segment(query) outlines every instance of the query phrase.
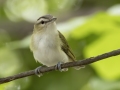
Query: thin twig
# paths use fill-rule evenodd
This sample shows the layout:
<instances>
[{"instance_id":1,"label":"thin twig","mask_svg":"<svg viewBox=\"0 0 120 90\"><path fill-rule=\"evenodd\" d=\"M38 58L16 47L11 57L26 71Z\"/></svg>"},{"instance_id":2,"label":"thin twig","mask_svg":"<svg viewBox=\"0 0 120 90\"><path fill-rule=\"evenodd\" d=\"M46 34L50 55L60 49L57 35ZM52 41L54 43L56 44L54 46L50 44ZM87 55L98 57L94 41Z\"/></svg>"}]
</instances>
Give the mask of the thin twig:
<instances>
[{"instance_id":1,"label":"thin twig","mask_svg":"<svg viewBox=\"0 0 120 90\"><path fill-rule=\"evenodd\" d=\"M114 56L120 55L120 49L116 50L114 50L110 52L99 55L95 57L92 57L85 59L74 62L70 62L62 64L61 66L62 70L63 68L67 68L77 66L81 66L90 64L97 61L102 60L106 58L108 58ZM0 84L1 84L15 80L21 78L33 75L35 75L35 70L31 70L29 71L23 72L16 75L11 76L3 78L0 78ZM49 72L55 70L55 66L50 66L52 67L42 67L40 70L41 73Z\"/></svg>"}]
</instances>

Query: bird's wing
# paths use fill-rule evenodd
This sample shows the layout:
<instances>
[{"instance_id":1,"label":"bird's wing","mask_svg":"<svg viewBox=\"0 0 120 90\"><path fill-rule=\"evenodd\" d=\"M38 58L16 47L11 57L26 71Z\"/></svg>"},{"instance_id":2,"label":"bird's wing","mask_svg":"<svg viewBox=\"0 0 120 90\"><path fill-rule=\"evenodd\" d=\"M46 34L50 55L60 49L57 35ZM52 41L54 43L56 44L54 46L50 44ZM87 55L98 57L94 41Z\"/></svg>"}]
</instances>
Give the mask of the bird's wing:
<instances>
[{"instance_id":1,"label":"bird's wing","mask_svg":"<svg viewBox=\"0 0 120 90\"><path fill-rule=\"evenodd\" d=\"M70 49L70 48L64 36L58 31L59 32L59 36L61 40L62 43L61 48L66 54L70 59L70 60L75 61L75 57L71 50Z\"/></svg>"}]
</instances>

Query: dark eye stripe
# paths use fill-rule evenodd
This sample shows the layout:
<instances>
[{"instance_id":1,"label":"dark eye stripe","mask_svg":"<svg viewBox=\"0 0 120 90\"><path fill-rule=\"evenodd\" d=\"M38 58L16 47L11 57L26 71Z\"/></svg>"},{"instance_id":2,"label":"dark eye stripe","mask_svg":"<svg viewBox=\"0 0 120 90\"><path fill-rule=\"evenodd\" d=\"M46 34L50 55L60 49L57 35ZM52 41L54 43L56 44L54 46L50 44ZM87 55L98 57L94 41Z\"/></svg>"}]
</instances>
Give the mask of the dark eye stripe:
<instances>
[{"instance_id":1,"label":"dark eye stripe","mask_svg":"<svg viewBox=\"0 0 120 90\"><path fill-rule=\"evenodd\" d=\"M46 24L48 22L44 21L43 20L44 23L43 24ZM38 24L42 24L43 23L41 22L36 23Z\"/></svg>"},{"instance_id":2,"label":"dark eye stripe","mask_svg":"<svg viewBox=\"0 0 120 90\"><path fill-rule=\"evenodd\" d=\"M42 22L45 22L43 24L45 24L49 22L51 22L51 20L47 21L42 21L44 20L41 21L36 24L42 24Z\"/></svg>"}]
</instances>

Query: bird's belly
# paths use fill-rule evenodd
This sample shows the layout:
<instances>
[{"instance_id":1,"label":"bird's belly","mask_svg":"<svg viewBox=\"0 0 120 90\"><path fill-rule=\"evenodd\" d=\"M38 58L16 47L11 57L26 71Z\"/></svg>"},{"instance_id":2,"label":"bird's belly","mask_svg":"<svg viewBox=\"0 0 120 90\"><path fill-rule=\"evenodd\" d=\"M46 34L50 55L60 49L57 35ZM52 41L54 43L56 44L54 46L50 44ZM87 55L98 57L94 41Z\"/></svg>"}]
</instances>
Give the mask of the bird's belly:
<instances>
[{"instance_id":1,"label":"bird's belly","mask_svg":"<svg viewBox=\"0 0 120 90\"><path fill-rule=\"evenodd\" d=\"M43 65L50 66L56 65L58 62L63 62L64 63L69 61L68 58L68 56L61 50L53 48L52 49L48 47L47 49L47 47L43 49L44 48L41 48L37 49L39 50L33 51L34 57L37 61L43 64Z\"/></svg>"}]
</instances>

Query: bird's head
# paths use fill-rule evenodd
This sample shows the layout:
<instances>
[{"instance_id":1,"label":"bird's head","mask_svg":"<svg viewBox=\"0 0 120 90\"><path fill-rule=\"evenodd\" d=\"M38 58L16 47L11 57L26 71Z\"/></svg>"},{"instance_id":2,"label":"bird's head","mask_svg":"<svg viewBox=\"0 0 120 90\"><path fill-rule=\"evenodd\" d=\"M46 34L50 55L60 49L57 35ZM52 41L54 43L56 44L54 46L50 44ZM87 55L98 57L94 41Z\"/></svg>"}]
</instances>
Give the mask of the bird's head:
<instances>
[{"instance_id":1,"label":"bird's head","mask_svg":"<svg viewBox=\"0 0 120 90\"><path fill-rule=\"evenodd\" d=\"M35 31L41 31L47 28L54 27L55 23L55 22L57 18L56 18L51 15L43 15L45 16L41 16L41 17L37 19L36 24L35 22L34 27Z\"/></svg>"}]
</instances>

